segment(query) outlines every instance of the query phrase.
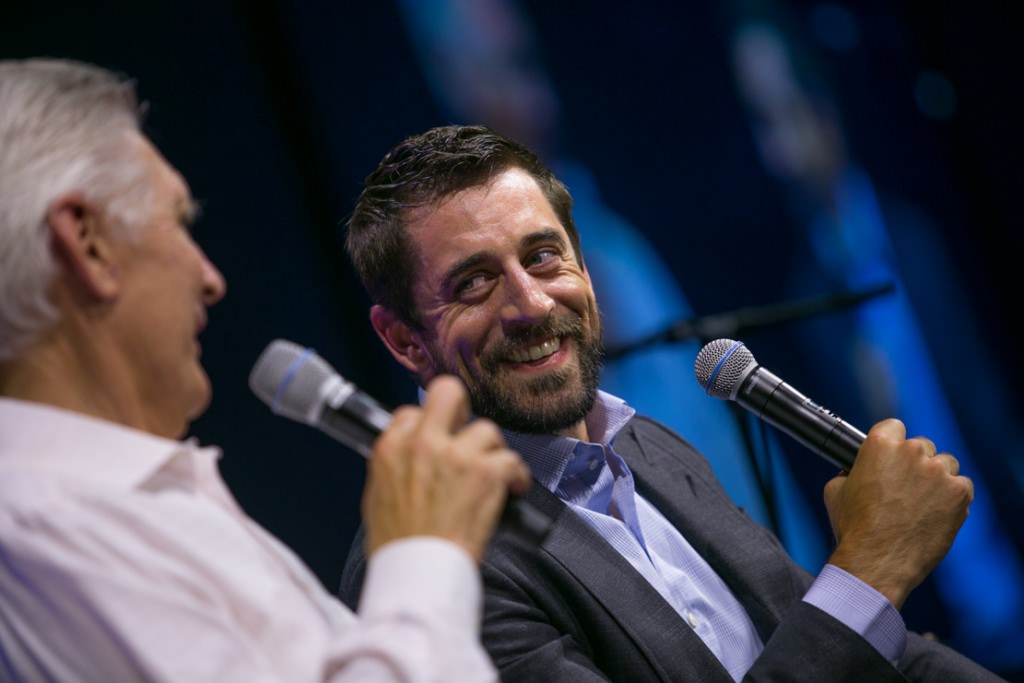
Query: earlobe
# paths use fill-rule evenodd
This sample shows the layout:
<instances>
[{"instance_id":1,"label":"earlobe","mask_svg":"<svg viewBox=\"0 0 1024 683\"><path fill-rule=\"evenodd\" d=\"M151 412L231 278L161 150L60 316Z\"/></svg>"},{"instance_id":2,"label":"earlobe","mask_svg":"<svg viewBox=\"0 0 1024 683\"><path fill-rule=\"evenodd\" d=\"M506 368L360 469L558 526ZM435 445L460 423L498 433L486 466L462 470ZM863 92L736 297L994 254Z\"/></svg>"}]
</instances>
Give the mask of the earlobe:
<instances>
[{"instance_id":1,"label":"earlobe","mask_svg":"<svg viewBox=\"0 0 1024 683\"><path fill-rule=\"evenodd\" d=\"M91 204L79 194L73 193L59 198L50 205L46 215L46 220L55 254L68 276L78 287L96 299L109 300L117 295L119 284L114 266L110 259L111 251L107 235L101 229L100 217Z\"/></svg>"},{"instance_id":2,"label":"earlobe","mask_svg":"<svg viewBox=\"0 0 1024 683\"><path fill-rule=\"evenodd\" d=\"M428 355L423 350L420 336L406 323L386 307L379 305L374 305L371 309L370 314L371 322L376 332L390 352L401 365L422 378L430 375L430 364Z\"/></svg>"}]
</instances>

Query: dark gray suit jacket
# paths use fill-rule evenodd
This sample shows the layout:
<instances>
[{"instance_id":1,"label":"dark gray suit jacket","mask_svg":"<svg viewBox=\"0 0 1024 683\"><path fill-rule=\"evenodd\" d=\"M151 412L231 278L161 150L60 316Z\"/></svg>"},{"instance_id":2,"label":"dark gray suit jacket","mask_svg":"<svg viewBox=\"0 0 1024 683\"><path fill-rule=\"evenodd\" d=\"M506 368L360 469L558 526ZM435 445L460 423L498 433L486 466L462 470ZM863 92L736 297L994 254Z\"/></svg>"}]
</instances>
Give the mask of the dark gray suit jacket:
<instances>
[{"instance_id":1,"label":"dark gray suit jacket","mask_svg":"<svg viewBox=\"0 0 1024 683\"><path fill-rule=\"evenodd\" d=\"M536 485L523 497L555 521L541 548L527 544L512 532L501 530L494 536L482 569L485 592L483 641L506 681L579 683L589 681L692 681L729 683L731 677L691 628L640 574L587 523L542 486ZM707 461L692 446L664 426L637 416L617 436L614 447L632 469L638 490L673 523L725 581L749 613L766 647L745 680L810 682L961 681L1002 681L948 648L912 635L898 669L882 658L871 645L832 617L800 600L813 578L790 559L776 538L737 509L716 480ZM360 532L346 564L339 596L352 607L356 606L365 565Z\"/></svg>"}]
</instances>

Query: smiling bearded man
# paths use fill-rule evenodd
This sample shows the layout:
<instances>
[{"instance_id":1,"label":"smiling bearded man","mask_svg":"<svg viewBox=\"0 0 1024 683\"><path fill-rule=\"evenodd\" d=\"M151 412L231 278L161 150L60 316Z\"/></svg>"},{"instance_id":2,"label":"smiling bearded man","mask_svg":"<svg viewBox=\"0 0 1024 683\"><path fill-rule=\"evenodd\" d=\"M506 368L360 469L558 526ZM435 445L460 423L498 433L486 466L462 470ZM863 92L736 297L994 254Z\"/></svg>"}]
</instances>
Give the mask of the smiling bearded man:
<instances>
[{"instance_id":1,"label":"smiling bearded man","mask_svg":"<svg viewBox=\"0 0 1024 683\"><path fill-rule=\"evenodd\" d=\"M413 136L395 146L368 177L349 224L347 249L373 301L370 323L396 360L416 377L422 389L439 371L456 375L467 385L476 414L492 418L530 467L535 483L522 498L554 521L540 548L505 529L491 540L483 567L485 591L482 640L505 681L774 681L999 680L956 653L907 631L898 611L909 594L947 552L966 516L973 492L970 480L958 475L958 461L925 438L908 439L899 420L882 421L871 430L850 472L829 481L824 494L838 546L816 578L797 565L768 530L756 524L727 497L706 459L685 440L597 386L601 356L599 308L583 259L568 190L531 151L483 126L445 126ZM366 563L358 536L343 573L340 595L351 606L359 603Z\"/></svg>"}]
</instances>

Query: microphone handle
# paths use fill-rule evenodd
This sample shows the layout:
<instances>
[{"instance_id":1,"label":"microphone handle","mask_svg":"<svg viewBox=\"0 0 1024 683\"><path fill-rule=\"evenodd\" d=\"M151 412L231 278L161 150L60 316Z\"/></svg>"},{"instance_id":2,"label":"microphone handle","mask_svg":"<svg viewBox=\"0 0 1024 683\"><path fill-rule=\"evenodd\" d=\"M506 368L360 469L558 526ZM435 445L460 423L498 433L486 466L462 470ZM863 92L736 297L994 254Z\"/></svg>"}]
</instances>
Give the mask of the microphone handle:
<instances>
[{"instance_id":1,"label":"microphone handle","mask_svg":"<svg viewBox=\"0 0 1024 683\"><path fill-rule=\"evenodd\" d=\"M316 426L335 439L351 448L368 460L371 456L373 443L391 421L391 413L373 399L354 388L339 405L333 406L331 401L324 405Z\"/></svg>"},{"instance_id":2,"label":"microphone handle","mask_svg":"<svg viewBox=\"0 0 1024 683\"><path fill-rule=\"evenodd\" d=\"M316 425L328 435L351 448L367 459L371 456L373 443L390 421L392 414L365 393L355 391L336 407L325 406ZM552 521L547 515L515 494L510 493L499 522L502 527L514 533L527 543L541 544L549 532Z\"/></svg>"},{"instance_id":3,"label":"microphone handle","mask_svg":"<svg viewBox=\"0 0 1024 683\"><path fill-rule=\"evenodd\" d=\"M759 366L746 380L737 393L735 401L761 419L785 432L809 449L846 472L852 467L859 449L866 435L825 408L818 405L767 370Z\"/></svg>"}]
</instances>

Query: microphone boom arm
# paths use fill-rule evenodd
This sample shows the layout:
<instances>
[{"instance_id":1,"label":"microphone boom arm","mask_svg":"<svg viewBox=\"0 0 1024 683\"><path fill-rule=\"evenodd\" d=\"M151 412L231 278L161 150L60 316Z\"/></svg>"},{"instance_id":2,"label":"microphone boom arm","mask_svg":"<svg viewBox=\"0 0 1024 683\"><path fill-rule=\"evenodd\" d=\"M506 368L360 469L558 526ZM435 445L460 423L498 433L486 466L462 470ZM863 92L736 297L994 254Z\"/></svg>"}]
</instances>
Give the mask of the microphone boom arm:
<instances>
[{"instance_id":1,"label":"microphone boom arm","mask_svg":"<svg viewBox=\"0 0 1024 683\"><path fill-rule=\"evenodd\" d=\"M704 342L721 337L734 338L756 330L842 310L894 291L895 283L887 282L863 291L846 291L763 306L742 308L727 312L678 321L669 327L649 336L606 350L604 359L612 360L656 344L683 341L694 338Z\"/></svg>"}]
</instances>

